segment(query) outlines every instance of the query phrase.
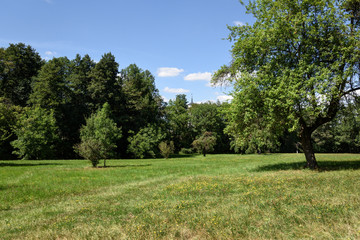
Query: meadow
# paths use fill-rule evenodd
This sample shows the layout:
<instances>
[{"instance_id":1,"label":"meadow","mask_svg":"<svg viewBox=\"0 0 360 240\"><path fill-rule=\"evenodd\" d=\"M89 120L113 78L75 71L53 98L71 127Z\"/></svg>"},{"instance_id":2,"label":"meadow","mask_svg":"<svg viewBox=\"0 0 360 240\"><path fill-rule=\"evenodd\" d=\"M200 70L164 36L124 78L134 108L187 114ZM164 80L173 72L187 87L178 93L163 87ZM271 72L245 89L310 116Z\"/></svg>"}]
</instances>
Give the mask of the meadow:
<instances>
[{"instance_id":1,"label":"meadow","mask_svg":"<svg viewBox=\"0 0 360 240\"><path fill-rule=\"evenodd\" d=\"M84 160L0 161L0 239L300 239L360 239L360 154L316 154L322 171L314 171L303 169L305 163L303 154L268 154L266 155L192 155L166 159L124 160L107 160L108 168L92 168L90 162Z\"/></svg>"}]
</instances>

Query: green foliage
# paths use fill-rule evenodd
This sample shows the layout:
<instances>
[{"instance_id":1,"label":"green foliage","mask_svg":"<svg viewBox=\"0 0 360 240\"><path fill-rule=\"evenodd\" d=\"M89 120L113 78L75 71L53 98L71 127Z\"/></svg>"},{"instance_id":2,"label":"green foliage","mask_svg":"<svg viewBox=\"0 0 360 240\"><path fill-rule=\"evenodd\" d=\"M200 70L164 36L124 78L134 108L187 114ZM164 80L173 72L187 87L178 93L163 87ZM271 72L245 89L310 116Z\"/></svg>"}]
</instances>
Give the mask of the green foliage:
<instances>
[{"instance_id":1,"label":"green foliage","mask_svg":"<svg viewBox=\"0 0 360 240\"><path fill-rule=\"evenodd\" d=\"M136 132L142 128L147 126L147 124L158 124L161 120L162 114L161 109L163 104L162 99L155 85L155 79L153 75L147 70L143 70L136 65L132 64L120 72L120 80L122 85L125 101L125 106L126 110L124 114L125 119L124 119L129 126L129 130Z\"/></svg>"},{"instance_id":2,"label":"green foliage","mask_svg":"<svg viewBox=\"0 0 360 240\"><path fill-rule=\"evenodd\" d=\"M2 97L0 97L0 159L10 159L15 157L10 153L13 151L10 142L11 142L16 139L16 137L14 131L19 114L21 111L21 107L13 105L9 100Z\"/></svg>"},{"instance_id":3,"label":"green foliage","mask_svg":"<svg viewBox=\"0 0 360 240\"><path fill-rule=\"evenodd\" d=\"M157 149L160 142L165 136L161 131L159 128L149 124L147 127L142 128L139 132L134 135L129 137L128 140L129 142L128 151L133 154L135 158L138 158L151 157L155 158L157 154Z\"/></svg>"},{"instance_id":4,"label":"green foliage","mask_svg":"<svg viewBox=\"0 0 360 240\"><path fill-rule=\"evenodd\" d=\"M249 13L253 14L256 19L254 25L234 26L229 28L231 32L229 37L234 43L232 50L232 60L230 65L222 67L214 76L214 81L230 81L234 83L233 101L228 112L229 125L226 131L234 137L236 145L243 149L252 143L257 148L274 147L276 140L286 129L290 131L298 130L309 167L317 167L311 144L311 135L313 131L323 124L332 120L339 109L341 97L358 89L359 79L357 69L360 54L358 45L360 37L358 26L351 24L351 17L342 7L343 1L330 0L308 1L293 1L281 0L277 1L257 0L251 2L246 6Z\"/></svg>"},{"instance_id":5,"label":"green foliage","mask_svg":"<svg viewBox=\"0 0 360 240\"><path fill-rule=\"evenodd\" d=\"M226 103L221 104L217 103L205 102L207 103L196 104L192 104L188 111L190 124L193 130L194 134L198 136L207 131L216 134L217 138L217 142L214 151L218 153L222 153L230 151L229 135L223 133L226 126L226 121L223 116L222 111Z\"/></svg>"},{"instance_id":6,"label":"green foliage","mask_svg":"<svg viewBox=\"0 0 360 240\"><path fill-rule=\"evenodd\" d=\"M31 46L27 46L21 42L17 44L10 44L8 48L4 49L0 47L0 97L4 97L10 100L13 104L22 106L26 106L31 92L32 78L36 76L42 65L43 61L40 56Z\"/></svg>"},{"instance_id":7,"label":"green foliage","mask_svg":"<svg viewBox=\"0 0 360 240\"><path fill-rule=\"evenodd\" d=\"M186 148L190 147L193 138L193 134L192 129L190 123L190 117L188 111L187 100L185 94L179 94L174 101L170 100L168 105L165 110L168 127L168 131L172 141L174 141L176 151L178 151L182 148Z\"/></svg>"},{"instance_id":8,"label":"green foliage","mask_svg":"<svg viewBox=\"0 0 360 240\"><path fill-rule=\"evenodd\" d=\"M193 141L192 145L198 152L203 154L203 156L206 156L207 153L213 151L216 144L216 138L213 134L212 132L204 132L200 137Z\"/></svg>"},{"instance_id":9,"label":"green foliage","mask_svg":"<svg viewBox=\"0 0 360 240\"><path fill-rule=\"evenodd\" d=\"M86 125L80 129L80 133L81 143L75 147L78 153L83 157L91 161L94 167L98 164L100 159L104 159L104 166L106 166L106 159L115 156L116 141L122 136L121 129L120 127L117 127L116 123L110 118L111 112L109 104L105 103L102 108L98 110L95 114L92 114L86 121Z\"/></svg>"},{"instance_id":10,"label":"green foliage","mask_svg":"<svg viewBox=\"0 0 360 240\"><path fill-rule=\"evenodd\" d=\"M160 155L161 154L165 159L169 158L170 154L174 153L174 143L173 141L167 142L164 141L159 144Z\"/></svg>"},{"instance_id":11,"label":"green foliage","mask_svg":"<svg viewBox=\"0 0 360 240\"><path fill-rule=\"evenodd\" d=\"M23 158L24 159L50 159L55 157L55 146L59 139L58 134L58 130L55 119L54 115L54 111L50 111L39 107L36 107L32 109L27 109L20 117L16 127L15 132L17 139L10 143L15 149L14 153Z\"/></svg>"},{"instance_id":12,"label":"green foliage","mask_svg":"<svg viewBox=\"0 0 360 240\"><path fill-rule=\"evenodd\" d=\"M192 148L181 148L181 151L180 149L179 154L185 154L183 155L188 154L193 154L194 152Z\"/></svg>"},{"instance_id":13,"label":"green foliage","mask_svg":"<svg viewBox=\"0 0 360 240\"><path fill-rule=\"evenodd\" d=\"M88 76L91 79L87 89L91 97L92 101L92 105L93 110L98 109L105 103L108 102L111 106L114 105L116 97L119 96L120 86L117 80L118 70L119 64L115 60L115 56L110 53L105 53L102 57L100 61L94 67L90 66L91 67L91 71ZM89 60L86 61L89 62Z\"/></svg>"}]
</instances>

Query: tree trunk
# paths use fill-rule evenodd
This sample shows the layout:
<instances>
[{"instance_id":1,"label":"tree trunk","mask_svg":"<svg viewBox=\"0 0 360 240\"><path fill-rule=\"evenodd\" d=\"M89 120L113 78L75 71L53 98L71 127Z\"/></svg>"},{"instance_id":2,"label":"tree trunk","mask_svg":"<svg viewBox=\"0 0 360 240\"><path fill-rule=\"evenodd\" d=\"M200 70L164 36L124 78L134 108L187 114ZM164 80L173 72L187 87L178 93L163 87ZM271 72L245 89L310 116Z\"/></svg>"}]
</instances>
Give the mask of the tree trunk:
<instances>
[{"instance_id":1,"label":"tree trunk","mask_svg":"<svg viewBox=\"0 0 360 240\"><path fill-rule=\"evenodd\" d=\"M313 147L311 140L311 136L312 132L308 127L302 127L304 126L301 127L300 136L303 149L306 159L307 163L306 167L310 169L318 169L318 165L316 160L314 152Z\"/></svg>"}]
</instances>

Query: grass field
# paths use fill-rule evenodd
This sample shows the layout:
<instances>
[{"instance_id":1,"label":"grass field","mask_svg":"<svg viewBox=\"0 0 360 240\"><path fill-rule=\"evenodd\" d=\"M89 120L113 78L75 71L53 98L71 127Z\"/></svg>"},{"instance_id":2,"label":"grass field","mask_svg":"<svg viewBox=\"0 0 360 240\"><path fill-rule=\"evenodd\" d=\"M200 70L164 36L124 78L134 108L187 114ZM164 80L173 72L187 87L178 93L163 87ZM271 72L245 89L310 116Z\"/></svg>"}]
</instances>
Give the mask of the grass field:
<instances>
[{"instance_id":1,"label":"grass field","mask_svg":"<svg viewBox=\"0 0 360 240\"><path fill-rule=\"evenodd\" d=\"M319 172L302 169L305 157L301 154L270 154L268 155L230 155L186 156L169 159L125 160L107 160L108 168L92 169L90 162L84 160L40 161L0 161L0 239L6 239L300 239L360 239L360 155L348 154L317 154L318 161L323 170Z\"/></svg>"}]
</instances>

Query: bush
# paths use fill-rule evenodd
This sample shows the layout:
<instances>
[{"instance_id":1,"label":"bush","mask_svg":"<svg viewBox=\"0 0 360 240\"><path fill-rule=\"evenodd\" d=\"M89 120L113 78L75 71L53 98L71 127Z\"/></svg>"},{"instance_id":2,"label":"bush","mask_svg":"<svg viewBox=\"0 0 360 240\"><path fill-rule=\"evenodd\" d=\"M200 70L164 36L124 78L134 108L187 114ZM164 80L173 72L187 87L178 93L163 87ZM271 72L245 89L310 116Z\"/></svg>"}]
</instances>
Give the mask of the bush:
<instances>
[{"instance_id":1,"label":"bush","mask_svg":"<svg viewBox=\"0 0 360 240\"><path fill-rule=\"evenodd\" d=\"M193 153L193 149L191 148L180 148L182 149L178 152L181 154L192 154Z\"/></svg>"},{"instance_id":2,"label":"bush","mask_svg":"<svg viewBox=\"0 0 360 240\"><path fill-rule=\"evenodd\" d=\"M174 142L172 141L170 141L170 143L165 142L161 142L159 145L160 153L163 157L167 159L170 155L170 154L174 153Z\"/></svg>"}]
</instances>

